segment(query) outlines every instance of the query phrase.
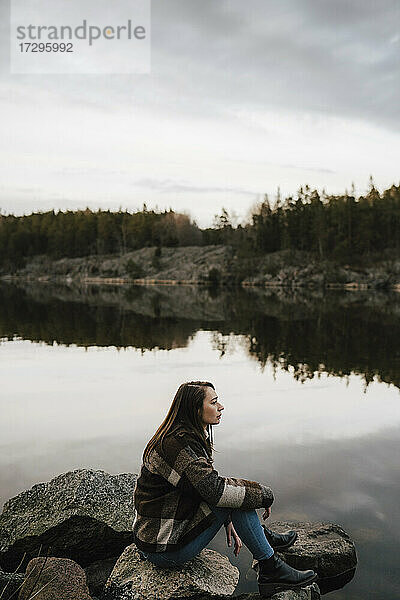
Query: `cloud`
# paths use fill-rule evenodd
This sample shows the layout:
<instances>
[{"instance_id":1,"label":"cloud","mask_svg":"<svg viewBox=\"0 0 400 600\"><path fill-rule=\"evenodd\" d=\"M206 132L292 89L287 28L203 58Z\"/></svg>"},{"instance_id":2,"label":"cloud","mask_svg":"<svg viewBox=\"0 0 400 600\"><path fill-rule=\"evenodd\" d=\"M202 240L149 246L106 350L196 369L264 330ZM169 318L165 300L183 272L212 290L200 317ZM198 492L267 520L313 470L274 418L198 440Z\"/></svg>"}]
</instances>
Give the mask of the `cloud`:
<instances>
[{"instance_id":1,"label":"cloud","mask_svg":"<svg viewBox=\"0 0 400 600\"><path fill-rule=\"evenodd\" d=\"M399 51L397 40L400 9L398 2L387 0L379 3L361 0L316 3L312 0L283 0L279 3L262 0L254 0L249 5L237 0L204 1L199 3L195 0L152 0L152 72L150 76L46 76L24 76L14 79L13 85L32 91L36 88L55 92L65 100L116 111L119 106L151 105L155 111L196 116L208 114L224 115L229 108L237 106L272 108L306 111L356 118L398 129L400 108Z\"/></svg>"},{"instance_id":2,"label":"cloud","mask_svg":"<svg viewBox=\"0 0 400 600\"><path fill-rule=\"evenodd\" d=\"M324 2L284 0L279 3L254 0L250 5L234 0L196 4L193 0L189 0L182 11L182 2L172 1L162 7L157 1L154 5L153 36L155 66L160 61L163 70L154 69L156 76L167 74L171 77L171 85L176 85L184 97L196 99L197 106L215 105L222 111L224 105L266 106L323 112L343 116L354 116L398 128L398 120L400 101L398 48L388 41L397 35L397 23L400 9L398 3L390 1L380 3L358 0L354 1ZM176 19L179 10L183 13Z\"/></svg>"},{"instance_id":3,"label":"cloud","mask_svg":"<svg viewBox=\"0 0 400 600\"><path fill-rule=\"evenodd\" d=\"M334 194L354 183L363 191L372 172L379 187L397 182L398 168L395 159L400 149L399 123L400 109L398 18L400 6L395 0L339 0L335 2L307 0L254 0L246 4L238 0L152 0L152 72L148 75L29 75L11 76L8 71L7 13L2 4L2 70L0 74L0 109L5 117L6 132L0 143L0 162L5 174L0 174L7 187L0 199L0 206L19 195L15 191L23 177L26 188L38 189L46 206L56 197L71 198L70 206L90 202L100 205L127 203L132 196L132 187L139 180L140 198L133 197L134 204L164 202L176 209L202 210L202 222L220 206L221 194L226 194L223 204L244 214L249 194L272 193L280 185L283 194L295 192L303 183L326 188ZM196 194L203 194L201 209Z\"/></svg>"},{"instance_id":4,"label":"cloud","mask_svg":"<svg viewBox=\"0 0 400 600\"><path fill-rule=\"evenodd\" d=\"M166 192L185 193L214 193L218 194L221 193L226 194L224 193L247 195L254 197L254 190L243 189L231 187L210 187L198 185L192 185L189 183L180 182L172 180L146 179L141 179L134 182L135 187L143 187L147 189L151 189L166 193Z\"/></svg>"}]
</instances>

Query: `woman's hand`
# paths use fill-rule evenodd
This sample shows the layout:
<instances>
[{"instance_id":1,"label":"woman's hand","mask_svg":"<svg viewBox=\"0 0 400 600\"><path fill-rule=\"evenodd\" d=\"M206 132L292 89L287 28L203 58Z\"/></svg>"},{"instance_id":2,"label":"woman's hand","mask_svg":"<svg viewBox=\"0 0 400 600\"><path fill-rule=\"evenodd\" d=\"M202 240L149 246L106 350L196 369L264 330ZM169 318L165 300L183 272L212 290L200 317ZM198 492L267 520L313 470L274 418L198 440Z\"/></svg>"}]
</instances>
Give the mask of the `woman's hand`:
<instances>
[{"instance_id":1,"label":"woman's hand","mask_svg":"<svg viewBox=\"0 0 400 600\"><path fill-rule=\"evenodd\" d=\"M234 528L232 522L230 522L227 526L226 524L226 529L227 543L228 547L231 547L232 543L232 537L234 541L234 555L237 557L243 545L241 540Z\"/></svg>"},{"instance_id":2,"label":"woman's hand","mask_svg":"<svg viewBox=\"0 0 400 600\"><path fill-rule=\"evenodd\" d=\"M262 516L262 519L265 520L270 516L271 512L271 508L269 507L270 508L266 508Z\"/></svg>"}]
</instances>

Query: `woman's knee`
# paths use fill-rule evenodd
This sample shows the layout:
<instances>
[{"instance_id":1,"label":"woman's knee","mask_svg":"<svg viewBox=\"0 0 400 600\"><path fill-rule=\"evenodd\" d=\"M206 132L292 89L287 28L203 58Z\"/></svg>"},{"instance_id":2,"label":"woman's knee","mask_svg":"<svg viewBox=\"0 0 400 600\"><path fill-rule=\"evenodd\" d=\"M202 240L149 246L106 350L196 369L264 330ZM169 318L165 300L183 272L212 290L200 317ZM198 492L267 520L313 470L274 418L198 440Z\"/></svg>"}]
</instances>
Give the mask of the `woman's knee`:
<instances>
[{"instance_id":1,"label":"woman's knee","mask_svg":"<svg viewBox=\"0 0 400 600\"><path fill-rule=\"evenodd\" d=\"M233 516L235 515L242 516L244 515L252 517L257 516L257 513L255 509L249 509L233 508L235 509L231 509L231 515Z\"/></svg>"},{"instance_id":2,"label":"woman's knee","mask_svg":"<svg viewBox=\"0 0 400 600\"><path fill-rule=\"evenodd\" d=\"M217 507L213 507L213 512L217 518L221 523L222 524L224 523L230 518L232 510L234 510L235 509Z\"/></svg>"},{"instance_id":3,"label":"woman's knee","mask_svg":"<svg viewBox=\"0 0 400 600\"><path fill-rule=\"evenodd\" d=\"M245 509L247 510L239 509L231 509L231 518L234 525L236 521L237 522L246 522L250 523L255 521L259 521L257 513L255 509Z\"/></svg>"}]
</instances>

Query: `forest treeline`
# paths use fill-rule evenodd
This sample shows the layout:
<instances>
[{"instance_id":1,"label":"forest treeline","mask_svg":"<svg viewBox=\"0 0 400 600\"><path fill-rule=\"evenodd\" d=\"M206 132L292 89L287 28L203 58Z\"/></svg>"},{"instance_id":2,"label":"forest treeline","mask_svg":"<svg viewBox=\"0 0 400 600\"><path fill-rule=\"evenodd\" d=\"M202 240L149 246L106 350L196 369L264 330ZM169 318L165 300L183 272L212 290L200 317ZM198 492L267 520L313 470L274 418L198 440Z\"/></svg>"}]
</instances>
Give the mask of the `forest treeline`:
<instances>
[{"instance_id":1,"label":"forest treeline","mask_svg":"<svg viewBox=\"0 0 400 600\"><path fill-rule=\"evenodd\" d=\"M234 225L231 217L225 209L215 217L213 227L202 229L187 215L169 211L148 210L145 205L138 212L99 210L41 212L23 216L0 215L0 260L2 271L21 267L27 258L44 254L55 259L63 257L78 257L96 254L121 254L147 246L176 246L226 244L232 245L240 254L250 256L286 249L307 251L322 259L331 259L349 262L355 257L379 253L389 248L398 254L400 247L400 186L395 185L380 193L371 181L368 193L358 197L352 192L341 195L328 195L305 186L295 195L282 199L279 193L272 204L267 196L253 208L248 223Z\"/></svg>"}]
</instances>

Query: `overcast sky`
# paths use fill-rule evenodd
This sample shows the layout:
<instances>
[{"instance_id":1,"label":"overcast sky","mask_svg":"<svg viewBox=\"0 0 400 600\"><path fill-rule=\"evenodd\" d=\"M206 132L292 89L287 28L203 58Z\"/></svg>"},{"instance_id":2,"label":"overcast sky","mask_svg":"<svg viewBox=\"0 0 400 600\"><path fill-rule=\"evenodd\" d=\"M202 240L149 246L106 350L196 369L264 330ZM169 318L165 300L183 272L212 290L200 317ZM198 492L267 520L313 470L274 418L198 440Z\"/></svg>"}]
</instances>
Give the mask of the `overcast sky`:
<instances>
[{"instance_id":1,"label":"overcast sky","mask_svg":"<svg viewBox=\"0 0 400 600\"><path fill-rule=\"evenodd\" d=\"M3 213L21 214L39 210L96 207L133 210L143 206L186 210L203 226L211 223L214 215L224 207L242 217L265 192L273 198L279 185L283 194L294 193L304 183L336 194L355 184L358 194L366 190L370 173L381 190L400 181L400 89L399 76L400 38L400 2L396 0L248 0L152 0L151 73L146 75L10 75L7 31L9 19L6 0L1 0L0 143L0 207Z\"/></svg>"}]
</instances>

